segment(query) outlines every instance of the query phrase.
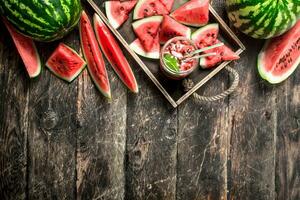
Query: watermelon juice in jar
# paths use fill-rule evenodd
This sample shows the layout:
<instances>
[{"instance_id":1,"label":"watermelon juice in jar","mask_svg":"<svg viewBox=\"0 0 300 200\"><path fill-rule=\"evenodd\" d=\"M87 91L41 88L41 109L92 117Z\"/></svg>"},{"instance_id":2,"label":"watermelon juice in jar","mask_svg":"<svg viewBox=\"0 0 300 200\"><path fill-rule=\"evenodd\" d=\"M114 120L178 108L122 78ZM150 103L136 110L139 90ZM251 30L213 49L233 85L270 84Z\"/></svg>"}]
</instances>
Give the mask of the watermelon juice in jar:
<instances>
[{"instance_id":1,"label":"watermelon juice in jar","mask_svg":"<svg viewBox=\"0 0 300 200\"><path fill-rule=\"evenodd\" d=\"M168 77L175 80L179 80L184 78L192 73L197 67L199 63L199 59L195 58L188 58L187 56L191 53L197 49L197 48L193 41L188 39L184 37L175 37L166 42L161 51L160 56L160 67L162 72Z\"/></svg>"}]
</instances>

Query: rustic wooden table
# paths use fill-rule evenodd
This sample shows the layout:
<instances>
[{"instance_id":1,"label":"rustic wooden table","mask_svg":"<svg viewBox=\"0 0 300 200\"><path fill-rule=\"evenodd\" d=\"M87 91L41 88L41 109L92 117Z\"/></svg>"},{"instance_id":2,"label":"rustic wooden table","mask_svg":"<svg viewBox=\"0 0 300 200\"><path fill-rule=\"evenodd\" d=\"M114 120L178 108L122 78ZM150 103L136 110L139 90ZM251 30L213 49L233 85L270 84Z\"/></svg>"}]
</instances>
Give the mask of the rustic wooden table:
<instances>
[{"instance_id":1,"label":"rustic wooden table","mask_svg":"<svg viewBox=\"0 0 300 200\"><path fill-rule=\"evenodd\" d=\"M55 77L45 68L37 80L28 80L23 65L7 32L1 23L0 44L0 199L152 199L180 199L184 200L195 199L225 199L258 200L262 199L299 200L300 196L300 74L299 70L288 80L276 86L269 86L258 77L256 66L256 57L264 41L255 40L238 33L247 49L240 60L233 65L239 72L241 80L238 90L228 98L214 103L197 103L192 99L173 109L139 67L134 62L132 65L140 85L140 93L136 95L130 94L108 66L114 98L112 102L107 102L95 88L85 70L79 78L69 85ZM215 94L229 86L228 73L222 72L198 92L205 94ZM44 62L57 44L38 44ZM78 29L63 40L79 51ZM221 15L225 16L224 1L214 1L213 5Z\"/></svg>"}]
</instances>

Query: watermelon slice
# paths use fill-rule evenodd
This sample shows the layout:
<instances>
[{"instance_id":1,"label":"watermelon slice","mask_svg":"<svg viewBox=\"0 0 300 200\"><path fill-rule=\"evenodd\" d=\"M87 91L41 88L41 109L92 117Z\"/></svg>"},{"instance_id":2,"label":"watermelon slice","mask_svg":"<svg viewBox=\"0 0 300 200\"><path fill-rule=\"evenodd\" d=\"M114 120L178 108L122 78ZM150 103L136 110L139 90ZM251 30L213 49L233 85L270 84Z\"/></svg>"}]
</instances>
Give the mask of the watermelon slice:
<instances>
[{"instance_id":1,"label":"watermelon slice","mask_svg":"<svg viewBox=\"0 0 300 200\"><path fill-rule=\"evenodd\" d=\"M209 24L205 26L200 28L192 34L191 39L195 42L196 46L200 49L205 47L210 46L216 43L217 38L219 30L219 25L216 23L212 23L214 24Z\"/></svg>"},{"instance_id":2,"label":"watermelon slice","mask_svg":"<svg viewBox=\"0 0 300 200\"><path fill-rule=\"evenodd\" d=\"M116 29L118 28L128 19L129 15L129 14L136 4L137 0L132 0L130 1L122 1L124 2L118 1L106 1L105 4L106 15L111 25Z\"/></svg>"},{"instance_id":3,"label":"watermelon slice","mask_svg":"<svg viewBox=\"0 0 300 200\"><path fill-rule=\"evenodd\" d=\"M224 44L224 45L221 46L216 48L205 51L204 53L216 53L216 55L203 58L200 58L200 63L199 61L200 66L204 69L209 68L211 68L215 66L220 62L223 61L227 61L236 60L240 58L239 56L234 53L231 49ZM220 43L220 41L216 39L216 43Z\"/></svg>"},{"instance_id":4,"label":"watermelon slice","mask_svg":"<svg viewBox=\"0 0 300 200\"><path fill-rule=\"evenodd\" d=\"M101 48L104 54L119 77L123 82L132 92L137 93L138 93L138 86L134 75L127 60L124 55L119 45L110 31L97 14L94 14L94 27L97 38Z\"/></svg>"},{"instance_id":5,"label":"watermelon slice","mask_svg":"<svg viewBox=\"0 0 300 200\"><path fill-rule=\"evenodd\" d=\"M187 38L190 39L191 35L191 29L179 23L170 17L166 15L165 15L161 25L161 28L159 34L159 40L162 44L166 42L170 39L177 36L182 36Z\"/></svg>"},{"instance_id":6,"label":"watermelon slice","mask_svg":"<svg viewBox=\"0 0 300 200\"><path fill-rule=\"evenodd\" d=\"M160 1L165 7L169 12L171 11L174 3L174 0L160 0Z\"/></svg>"},{"instance_id":7,"label":"watermelon slice","mask_svg":"<svg viewBox=\"0 0 300 200\"><path fill-rule=\"evenodd\" d=\"M83 10L80 20L79 28L80 30L80 37L81 45L83 52L85 58L87 62L87 66L92 79L96 86L103 95L108 98L111 98L111 94L110 85L103 57L98 45L96 37L89 19L86 13Z\"/></svg>"},{"instance_id":8,"label":"watermelon slice","mask_svg":"<svg viewBox=\"0 0 300 200\"><path fill-rule=\"evenodd\" d=\"M152 49L150 51L146 52L143 47L139 39L134 40L130 45L130 48L134 51L139 55L147 58L154 59L159 59L160 55L160 51L159 36L157 35L154 41L154 43Z\"/></svg>"},{"instance_id":9,"label":"watermelon slice","mask_svg":"<svg viewBox=\"0 0 300 200\"><path fill-rule=\"evenodd\" d=\"M133 18L134 20L152 16L157 15L163 15L171 13L166 9L166 7L159 1L161 0L139 0L135 7L133 15Z\"/></svg>"},{"instance_id":10,"label":"watermelon slice","mask_svg":"<svg viewBox=\"0 0 300 200\"><path fill-rule=\"evenodd\" d=\"M10 34L19 53L23 61L25 67L30 78L32 78L36 77L40 74L41 70L41 64L39 55L34 42L33 41L33 40L23 35L16 31L16 29L4 18L3 17L3 21Z\"/></svg>"},{"instance_id":11,"label":"watermelon slice","mask_svg":"<svg viewBox=\"0 0 300 200\"><path fill-rule=\"evenodd\" d=\"M289 77L295 70L299 66L300 62L300 19L294 27L289 30L288 32L283 35L274 38L267 41L263 48L258 56L258 70L261 77L269 82L273 84L279 83L283 81Z\"/></svg>"},{"instance_id":12,"label":"watermelon slice","mask_svg":"<svg viewBox=\"0 0 300 200\"><path fill-rule=\"evenodd\" d=\"M209 20L209 0L191 0L184 4L173 12L172 14L171 12L171 17L175 19L177 21L184 24L196 27L199 27L207 24Z\"/></svg>"},{"instance_id":13,"label":"watermelon slice","mask_svg":"<svg viewBox=\"0 0 300 200\"><path fill-rule=\"evenodd\" d=\"M60 78L69 82L71 82L79 75L86 65L86 63L73 49L62 43L61 42L49 58L46 63L46 65L54 74Z\"/></svg>"},{"instance_id":14,"label":"watermelon slice","mask_svg":"<svg viewBox=\"0 0 300 200\"><path fill-rule=\"evenodd\" d=\"M146 52L148 52L152 49L154 42L156 35L157 37L158 30L162 21L163 17L161 16L154 16L146 18L136 21L132 24L134 31L139 39Z\"/></svg>"}]
</instances>

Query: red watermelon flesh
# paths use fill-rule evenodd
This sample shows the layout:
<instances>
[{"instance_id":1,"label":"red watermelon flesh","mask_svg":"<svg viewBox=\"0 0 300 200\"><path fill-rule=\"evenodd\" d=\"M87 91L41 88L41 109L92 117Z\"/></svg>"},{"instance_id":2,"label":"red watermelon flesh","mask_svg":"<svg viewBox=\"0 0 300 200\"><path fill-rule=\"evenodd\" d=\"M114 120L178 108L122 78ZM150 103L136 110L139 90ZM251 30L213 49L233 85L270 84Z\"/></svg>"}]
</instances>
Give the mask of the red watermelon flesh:
<instances>
[{"instance_id":1,"label":"red watermelon flesh","mask_svg":"<svg viewBox=\"0 0 300 200\"><path fill-rule=\"evenodd\" d=\"M80 73L84 68L86 64L86 63L75 51L66 45L62 43L59 44L59 45L52 54L49 58L46 63L46 66L57 76L69 82L72 82Z\"/></svg>"},{"instance_id":2,"label":"red watermelon flesh","mask_svg":"<svg viewBox=\"0 0 300 200\"><path fill-rule=\"evenodd\" d=\"M184 4L173 12L172 14L171 12L171 17L175 19L177 21L184 24L196 27L202 26L208 23L209 19L209 0L191 0Z\"/></svg>"},{"instance_id":3,"label":"red watermelon flesh","mask_svg":"<svg viewBox=\"0 0 300 200\"><path fill-rule=\"evenodd\" d=\"M267 41L260 53L258 57L258 69L260 74L262 78L273 84L281 82L289 77L300 64L300 19L293 28L291 28L288 32L283 35L274 38Z\"/></svg>"},{"instance_id":4,"label":"red watermelon flesh","mask_svg":"<svg viewBox=\"0 0 300 200\"><path fill-rule=\"evenodd\" d=\"M111 25L116 29L120 27L128 18L131 11L134 7L136 4L137 0L133 0L129 1L106 1L105 4L106 15Z\"/></svg>"},{"instance_id":5,"label":"red watermelon flesh","mask_svg":"<svg viewBox=\"0 0 300 200\"><path fill-rule=\"evenodd\" d=\"M215 66L220 62L223 61L227 61L236 60L240 58L239 56L234 53L231 49L224 44L224 45L221 46L216 48L205 51L204 53L216 53L216 55L203 58L200 59L200 66L203 68L211 68ZM220 43L220 41L216 39L216 43Z\"/></svg>"},{"instance_id":6,"label":"red watermelon flesh","mask_svg":"<svg viewBox=\"0 0 300 200\"><path fill-rule=\"evenodd\" d=\"M216 43L217 38L219 30L219 25L216 23L212 23L214 24L209 24L205 26L200 28L192 34L191 39L195 42L196 46L200 49L205 47L210 46Z\"/></svg>"},{"instance_id":7,"label":"red watermelon flesh","mask_svg":"<svg viewBox=\"0 0 300 200\"><path fill-rule=\"evenodd\" d=\"M118 75L123 82L132 92L137 93L138 93L138 86L134 75L127 60L124 55L118 43L110 31L97 14L94 14L94 27L97 38L101 48L104 54L110 63L114 70Z\"/></svg>"},{"instance_id":8,"label":"red watermelon flesh","mask_svg":"<svg viewBox=\"0 0 300 200\"><path fill-rule=\"evenodd\" d=\"M174 0L160 0L160 1L165 7L169 12L171 11L174 3Z\"/></svg>"},{"instance_id":9,"label":"red watermelon flesh","mask_svg":"<svg viewBox=\"0 0 300 200\"><path fill-rule=\"evenodd\" d=\"M159 39L160 43L164 43L168 41L170 39L177 36L182 36L187 38L190 39L191 33L191 29L179 23L167 15L165 15L162 22L161 27L159 34Z\"/></svg>"},{"instance_id":10,"label":"red watermelon flesh","mask_svg":"<svg viewBox=\"0 0 300 200\"><path fill-rule=\"evenodd\" d=\"M93 29L89 19L86 13L83 10L80 20L79 29L80 27L80 39L83 52L85 58L87 62L87 66L92 79L96 86L102 94L106 97L111 98L111 94L110 85L107 73L105 66L105 63L101 52Z\"/></svg>"},{"instance_id":11,"label":"red watermelon flesh","mask_svg":"<svg viewBox=\"0 0 300 200\"><path fill-rule=\"evenodd\" d=\"M146 52L149 52L152 48L160 26L163 17L161 16L151 16L153 17L149 17L136 21L132 24L134 31L142 44Z\"/></svg>"},{"instance_id":12,"label":"red watermelon flesh","mask_svg":"<svg viewBox=\"0 0 300 200\"><path fill-rule=\"evenodd\" d=\"M139 0L134 10L133 17L134 20L152 16L169 14L169 12L166 8L160 1L161 0Z\"/></svg>"},{"instance_id":13,"label":"red watermelon flesh","mask_svg":"<svg viewBox=\"0 0 300 200\"><path fill-rule=\"evenodd\" d=\"M3 17L3 21L9 32L20 55L22 59L28 74L30 78L32 78L36 77L40 74L41 70L41 64L39 55L36 48L35 44L32 39L25 36L16 31L16 29L4 18Z\"/></svg>"},{"instance_id":14,"label":"red watermelon flesh","mask_svg":"<svg viewBox=\"0 0 300 200\"><path fill-rule=\"evenodd\" d=\"M153 46L151 50L147 52L144 49L139 39L138 38L135 40L130 44L130 48L134 51L139 55L147 58L154 59L159 59L160 53L160 49L159 38L158 33L156 37L155 37Z\"/></svg>"}]
</instances>

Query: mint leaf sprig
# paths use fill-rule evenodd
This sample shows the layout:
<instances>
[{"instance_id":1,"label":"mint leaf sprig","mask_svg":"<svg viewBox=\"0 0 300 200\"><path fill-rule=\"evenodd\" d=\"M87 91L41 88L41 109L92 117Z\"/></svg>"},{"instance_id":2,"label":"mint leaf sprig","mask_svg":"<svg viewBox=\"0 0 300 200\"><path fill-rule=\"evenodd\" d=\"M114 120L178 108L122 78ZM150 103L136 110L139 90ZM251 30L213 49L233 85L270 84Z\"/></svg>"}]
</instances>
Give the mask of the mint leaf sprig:
<instances>
[{"instance_id":1,"label":"mint leaf sprig","mask_svg":"<svg viewBox=\"0 0 300 200\"><path fill-rule=\"evenodd\" d=\"M165 54L163 58L166 65L169 69L175 72L179 72L180 70L178 60L176 59L177 58L169 54Z\"/></svg>"}]
</instances>

